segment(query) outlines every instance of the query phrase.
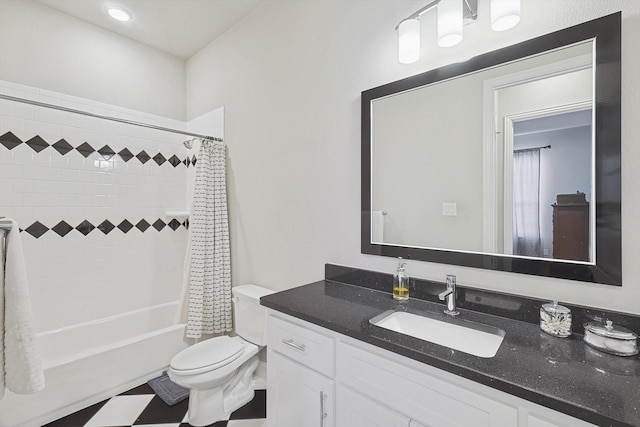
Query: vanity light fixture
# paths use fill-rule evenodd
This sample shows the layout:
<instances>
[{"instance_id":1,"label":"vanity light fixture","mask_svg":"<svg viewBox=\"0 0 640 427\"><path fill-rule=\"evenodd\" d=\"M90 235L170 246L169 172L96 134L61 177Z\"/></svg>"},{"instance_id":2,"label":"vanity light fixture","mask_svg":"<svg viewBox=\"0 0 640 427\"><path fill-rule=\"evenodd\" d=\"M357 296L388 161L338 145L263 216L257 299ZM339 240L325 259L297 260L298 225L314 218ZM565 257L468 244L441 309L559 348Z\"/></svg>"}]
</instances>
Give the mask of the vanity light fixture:
<instances>
[{"instance_id":1,"label":"vanity light fixture","mask_svg":"<svg viewBox=\"0 0 640 427\"><path fill-rule=\"evenodd\" d=\"M107 8L107 12L112 18L122 22L126 22L130 20L132 16L130 12L123 8L118 6L108 6Z\"/></svg>"},{"instance_id":2,"label":"vanity light fixture","mask_svg":"<svg viewBox=\"0 0 640 427\"><path fill-rule=\"evenodd\" d=\"M507 30L517 25L520 20L520 0L491 0L490 8L491 18L491 27L493 31L502 31Z\"/></svg>"},{"instance_id":3,"label":"vanity light fixture","mask_svg":"<svg viewBox=\"0 0 640 427\"><path fill-rule=\"evenodd\" d=\"M418 60L420 56L420 28L419 17L428 11L437 7L438 45L442 47L450 47L459 43L462 39L463 29L463 25L476 21L477 15L477 0L435 0L403 20L400 23L396 28L399 34L399 62L405 64L409 64Z\"/></svg>"},{"instance_id":4,"label":"vanity light fixture","mask_svg":"<svg viewBox=\"0 0 640 427\"><path fill-rule=\"evenodd\" d=\"M473 22L477 19L477 0L434 0L408 17L401 21L397 27L399 38L399 62L403 64L409 64L417 61L420 56L420 23L418 18L431 9L437 8L437 24L438 44L441 48L454 46L462 41L463 35L463 26ZM520 6L521 0L490 0L491 25L492 31L505 31L517 25L520 20Z\"/></svg>"}]
</instances>

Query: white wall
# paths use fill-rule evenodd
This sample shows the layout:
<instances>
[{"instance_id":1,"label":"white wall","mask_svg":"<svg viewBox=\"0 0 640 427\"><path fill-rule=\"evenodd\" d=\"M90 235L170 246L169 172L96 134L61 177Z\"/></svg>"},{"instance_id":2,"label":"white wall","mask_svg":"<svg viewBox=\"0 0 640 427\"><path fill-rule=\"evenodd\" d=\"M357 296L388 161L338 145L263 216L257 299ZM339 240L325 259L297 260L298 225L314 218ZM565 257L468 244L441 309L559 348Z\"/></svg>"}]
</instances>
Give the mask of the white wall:
<instances>
[{"instance_id":1,"label":"white wall","mask_svg":"<svg viewBox=\"0 0 640 427\"><path fill-rule=\"evenodd\" d=\"M137 110L178 120L185 120L185 64L183 60L62 13L32 0L0 0L0 79Z\"/></svg>"},{"instance_id":2,"label":"white wall","mask_svg":"<svg viewBox=\"0 0 640 427\"><path fill-rule=\"evenodd\" d=\"M465 38L459 46L444 50L435 46L435 13L427 13L422 20L422 58L416 63L408 66L397 63L397 35L394 28L399 21L424 5L424 0L270 1L187 62L187 118L191 118L224 104L226 113L225 137L229 147L233 187L230 192L233 283L252 282L277 289L284 289L322 278L325 261L388 272L393 272L396 262L393 258L360 255L360 92L376 86L617 11L623 10L623 143L623 287L617 288L546 278L410 261L407 272L419 277L443 280L446 274L456 274L460 284L638 313L640 265L636 261L640 245L640 222L636 213L640 211L640 169L634 166L640 159L640 146L634 143L639 133L636 119L640 114L640 82L636 70L640 69L640 59L635 48L640 42L640 3L636 0L523 0L521 24L508 32L494 33L489 30L489 0L479 0L479 21L465 28Z\"/></svg>"}]
</instances>

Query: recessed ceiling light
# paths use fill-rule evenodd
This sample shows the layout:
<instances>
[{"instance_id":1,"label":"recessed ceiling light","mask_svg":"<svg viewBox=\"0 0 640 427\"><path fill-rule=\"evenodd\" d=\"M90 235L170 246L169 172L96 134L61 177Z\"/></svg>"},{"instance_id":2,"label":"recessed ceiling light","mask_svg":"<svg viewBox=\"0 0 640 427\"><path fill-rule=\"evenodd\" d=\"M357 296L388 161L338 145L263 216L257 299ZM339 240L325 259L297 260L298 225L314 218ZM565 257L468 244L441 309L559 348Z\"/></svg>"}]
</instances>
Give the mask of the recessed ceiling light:
<instances>
[{"instance_id":1,"label":"recessed ceiling light","mask_svg":"<svg viewBox=\"0 0 640 427\"><path fill-rule=\"evenodd\" d=\"M113 18L119 21L125 22L130 20L131 18L131 13L124 9L120 7L109 6L107 9L108 14Z\"/></svg>"}]
</instances>

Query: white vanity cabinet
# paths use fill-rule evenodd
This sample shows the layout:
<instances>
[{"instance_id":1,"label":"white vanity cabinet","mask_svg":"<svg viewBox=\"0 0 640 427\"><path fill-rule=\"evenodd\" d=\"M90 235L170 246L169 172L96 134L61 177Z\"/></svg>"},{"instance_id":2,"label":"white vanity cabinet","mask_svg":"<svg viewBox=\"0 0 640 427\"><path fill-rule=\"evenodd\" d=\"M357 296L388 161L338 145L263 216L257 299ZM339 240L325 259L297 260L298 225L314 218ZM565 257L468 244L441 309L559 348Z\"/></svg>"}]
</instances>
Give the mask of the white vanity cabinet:
<instances>
[{"instance_id":1,"label":"white vanity cabinet","mask_svg":"<svg viewBox=\"0 0 640 427\"><path fill-rule=\"evenodd\" d=\"M334 338L311 329L312 325L304 326L270 315L267 320L267 397L267 418L269 427L334 427L335 413L334 406L335 402L334 365Z\"/></svg>"},{"instance_id":2,"label":"white vanity cabinet","mask_svg":"<svg viewBox=\"0 0 640 427\"><path fill-rule=\"evenodd\" d=\"M388 408L373 400L367 398L344 385L338 384L336 391L337 402L336 425L340 426L363 427L409 427L411 419Z\"/></svg>"},{"instance_id":3,"label":"white vanity cabinet","mask_svg":"<svg viewBox=\"0 0 640 427\"><path fill-rule=\"evenodd\" d=\"M514 427L588 427L593 425L577 419L414 360L277 312L270 311L267 323L268 350L267 371L267 418L269 427Z\"/></svg>"}]
</instances>

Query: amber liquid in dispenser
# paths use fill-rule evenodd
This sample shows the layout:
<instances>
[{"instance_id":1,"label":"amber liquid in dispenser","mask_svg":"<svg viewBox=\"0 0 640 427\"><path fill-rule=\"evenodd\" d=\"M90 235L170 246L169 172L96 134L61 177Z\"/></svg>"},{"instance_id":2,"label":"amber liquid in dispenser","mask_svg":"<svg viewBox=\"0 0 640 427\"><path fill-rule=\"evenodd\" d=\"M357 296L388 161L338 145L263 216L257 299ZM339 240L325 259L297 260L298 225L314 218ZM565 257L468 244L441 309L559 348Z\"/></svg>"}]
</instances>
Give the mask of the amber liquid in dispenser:
<instances>
[{"instance_id":1,"label":"amber liquid in dispenser","mask_svg":"<svg viewBox=\"0 0 640 427\"><path fill-rule=\"evenodd\" d=\"M393 296L394 300L401 301L405 301L409 299L408 278L405 273L406 263L402 263L402 258L398 258L398 263L397 270L393 277Z\"/></svg>"},{"instance_id":2,"label":"amber liquid in dispenser","mask_svg":"<svg viewBox=\"0 0 640 427\"><path fill-rule=\"evenodd\" d=\"M399 300L407 300L409 297L409 289L406 287L395 286L393 289L393 295L394 299Z\"/></svg>"}]
</instances>

